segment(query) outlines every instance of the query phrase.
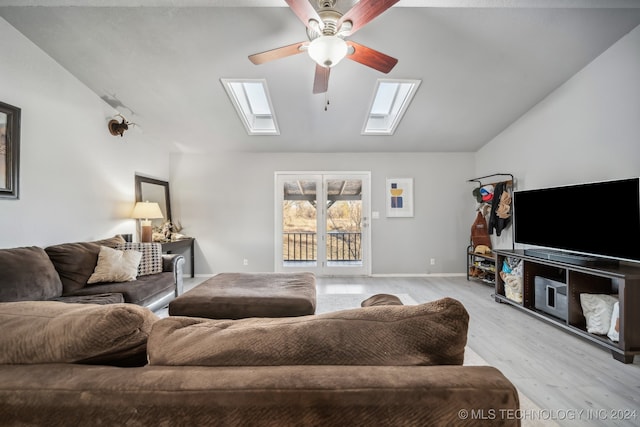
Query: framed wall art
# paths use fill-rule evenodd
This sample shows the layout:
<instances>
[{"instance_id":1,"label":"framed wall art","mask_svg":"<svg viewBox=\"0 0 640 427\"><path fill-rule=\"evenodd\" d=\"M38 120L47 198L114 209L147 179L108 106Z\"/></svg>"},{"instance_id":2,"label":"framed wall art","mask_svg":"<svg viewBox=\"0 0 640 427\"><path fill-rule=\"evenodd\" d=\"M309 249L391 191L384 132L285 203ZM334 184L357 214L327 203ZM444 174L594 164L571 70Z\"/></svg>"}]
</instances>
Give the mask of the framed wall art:
<instances>
[{"instance_id":1,"label":"framed wall art","mask_svg":"<svg viewBox=\"0 0 640 427\"><path fill-rule=\"evenodd\" d=\"M20 129L20 116L21 112L20 108L0 102L0 198L9 199L18 199L19 175Z\"/></svg>"},{"instance_id":2,"label":"framed wall art","mask_svg":"<svg viewBox=\"0 0 640 427\"><path fill-rule=\"evenodd\" d=\"M386 217L414 217L413 187L413 178L387 178L386 183Z\"/></svg>"}]
</instances>

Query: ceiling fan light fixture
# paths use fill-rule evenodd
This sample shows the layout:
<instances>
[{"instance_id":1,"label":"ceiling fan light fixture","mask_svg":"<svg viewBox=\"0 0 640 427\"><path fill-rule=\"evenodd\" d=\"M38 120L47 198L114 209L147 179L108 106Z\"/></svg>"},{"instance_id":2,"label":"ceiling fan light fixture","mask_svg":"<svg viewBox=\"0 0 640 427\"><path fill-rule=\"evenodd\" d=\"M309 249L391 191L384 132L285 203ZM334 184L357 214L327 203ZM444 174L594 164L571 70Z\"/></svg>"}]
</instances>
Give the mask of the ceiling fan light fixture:
<instances>
[{"instance_id":1,"label":"ceiling fan light fixture","mask_svg":"<svg viewBox=\"0 0 640 427\"><path fill-rule=\"evenodd\" d=\"M347 43L341 38L337 36L331 36L322 36L315 39L309 44L308 51L310 57L318 64L324 67L333 67L343 59L347 55L348 49Z\"/></svg>"}]
</instances>

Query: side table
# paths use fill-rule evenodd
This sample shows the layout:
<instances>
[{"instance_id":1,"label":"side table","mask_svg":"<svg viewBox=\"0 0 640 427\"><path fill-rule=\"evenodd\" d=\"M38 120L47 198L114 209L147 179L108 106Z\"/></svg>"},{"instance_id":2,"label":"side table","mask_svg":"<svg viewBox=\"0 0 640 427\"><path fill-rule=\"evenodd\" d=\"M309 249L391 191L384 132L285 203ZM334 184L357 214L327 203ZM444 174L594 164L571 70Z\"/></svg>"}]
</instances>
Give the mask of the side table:
<instances>
[{"instance_id":1,"label":"side table","mask_svg":"<svg viewBox=\"0 0 640 427\"><path fill-rule=\"evenodd\" d=\"M164 253L170 254L176 251L180 251L188 248L190 251L190 257L191 277L193 278L195 273L194 250L194 246L195 238L188 237L182 239L173 241L161 242L163 254Z\"/></svg>"}]
</instances>

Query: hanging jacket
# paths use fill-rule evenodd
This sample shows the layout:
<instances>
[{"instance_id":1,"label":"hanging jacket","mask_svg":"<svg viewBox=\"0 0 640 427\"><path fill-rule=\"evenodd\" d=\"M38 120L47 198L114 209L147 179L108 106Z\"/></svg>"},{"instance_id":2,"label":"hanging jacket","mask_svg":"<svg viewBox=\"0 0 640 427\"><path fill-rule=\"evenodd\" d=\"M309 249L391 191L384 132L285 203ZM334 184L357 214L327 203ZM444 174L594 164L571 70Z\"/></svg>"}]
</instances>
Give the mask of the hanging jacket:
<instances>
[{"instance_id":1,"label":"hanging jacket","mask_svg":"<svg viewBox=\"0 0 640 427\"><path fill-rule=\"evenodd\" d=\"M502 192L507 191L506 186L506 182L501 182L496 185L494 191L494 195L491 206L491 211L489 215L488 232L489 234L493 234L494 230L496 235L500 237L502 230L506 228L510 221L510 217L502 218L497 215L498 208L501 200Z\"/></svg>"}]
</instances>

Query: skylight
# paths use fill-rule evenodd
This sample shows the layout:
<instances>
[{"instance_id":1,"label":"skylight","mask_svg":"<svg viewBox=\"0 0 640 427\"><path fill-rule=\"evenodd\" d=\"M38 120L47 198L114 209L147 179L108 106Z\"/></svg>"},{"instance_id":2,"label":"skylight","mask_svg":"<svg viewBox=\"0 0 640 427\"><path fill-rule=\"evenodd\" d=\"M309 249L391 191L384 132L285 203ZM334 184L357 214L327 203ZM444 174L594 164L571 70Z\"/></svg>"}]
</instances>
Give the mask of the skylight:
<instances>
[{"instance_id":1,"label":"skylight","mask_svg":"<svg viewBox=\"0 0 640 427\"><path fill-rule=\"evenodd\" d=\"M276 120L272 107L265 79L220 79L239 116L249 135L279 135L279 132Z\"/></svg>"},{"instance_id":2,"label":"skylight","mask_svg":"<svg viewBox=\"0 0 640 427\"><path fill-rule=\"evenodd\" d=\"M376 87L369 111L362 133L364 135L392 135L405 113L421 82L420 80L402 80L378 79Z\"/></svg>"}]
</instances>

